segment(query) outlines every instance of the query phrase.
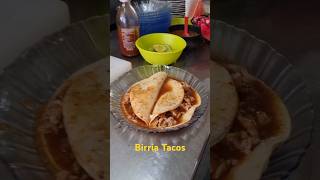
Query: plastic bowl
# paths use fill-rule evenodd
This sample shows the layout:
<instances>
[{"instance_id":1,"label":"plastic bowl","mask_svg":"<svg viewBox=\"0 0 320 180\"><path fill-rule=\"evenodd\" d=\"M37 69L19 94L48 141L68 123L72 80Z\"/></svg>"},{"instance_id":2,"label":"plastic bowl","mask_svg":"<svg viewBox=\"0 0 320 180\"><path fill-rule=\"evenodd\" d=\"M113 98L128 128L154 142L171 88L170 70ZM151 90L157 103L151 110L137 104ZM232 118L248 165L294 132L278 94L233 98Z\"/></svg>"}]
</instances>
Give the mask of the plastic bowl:
<instances>
[{"instance_id":1,"label":"plastic bowl","mask_svg":"<svg viewBox=\"0 0 320 180\"><path fill-rule=\"evenodd\" d=\"M154 12L150 12L138 13L139 17L140 25L140 36L152 33L163 33L167 32L171 22L171 10L169 9L163 9L165 10Z\"/></svg>"},{"instance_id":2,"label":"plastic bowl","mask_svg":"<svg viewBox=\"0 0 320 180\"><path fill-rule=\"evenodd\" d=\"M171 34L167 33L154 33L152 34L144 35L137 40L135 44L143 58L148 62L151 64L158 65L169 65L175 63L182 53L186 46L186 41L182 38L176 35ZM169 45L172 49L172 51L168 52L156 52L148 50L155 44L165 44Z\"/></svg>"}]
</instances>

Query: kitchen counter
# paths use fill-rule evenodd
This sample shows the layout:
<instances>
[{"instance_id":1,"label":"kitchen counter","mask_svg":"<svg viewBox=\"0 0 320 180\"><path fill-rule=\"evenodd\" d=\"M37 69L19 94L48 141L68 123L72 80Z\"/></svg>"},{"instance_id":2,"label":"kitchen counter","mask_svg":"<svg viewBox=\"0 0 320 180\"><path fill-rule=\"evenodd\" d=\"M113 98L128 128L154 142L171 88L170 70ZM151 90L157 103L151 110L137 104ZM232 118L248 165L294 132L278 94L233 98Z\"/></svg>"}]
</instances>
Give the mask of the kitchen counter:
<instances>
[{"instance_id":1,"label":"kitchen counter","mask_svg":"<svg viewBox=\"0 0 320 180\"><path fill-rule=\"evenodd\" d=\"M113 180L121 180L130 178L130 180L151 180L155 179L178 180L204 179L204 176L208 174L209 161L201 161L201 159L209 160L208 156L203 158L203 151L209 150L206 146L210 130L210 124L207 112L198 122L189 127L180 130L176 132L172 132L165 135L159 134L150 134L142 132L130 131L123 127L117 128L117 120L111 118L110 135L110 178ZM195 47L187 47L177 62L174 66L187 70L209 85L209 77L210 73L209 68L209 43L202 42ZM134 152L134 145L137 143L142 143L149 146L150 144L145 143L151 136L157 140L171 142L178 145L185 145L188 150L184 152L166 152L160 151L155 153L151 152ZM116 32L112 31L110 35L110 55L127 60L132 63L133 68L139 66L149 64L139 56L128 58L122 56L119 51L117 36Z\"/></svg>"}]
</instances>

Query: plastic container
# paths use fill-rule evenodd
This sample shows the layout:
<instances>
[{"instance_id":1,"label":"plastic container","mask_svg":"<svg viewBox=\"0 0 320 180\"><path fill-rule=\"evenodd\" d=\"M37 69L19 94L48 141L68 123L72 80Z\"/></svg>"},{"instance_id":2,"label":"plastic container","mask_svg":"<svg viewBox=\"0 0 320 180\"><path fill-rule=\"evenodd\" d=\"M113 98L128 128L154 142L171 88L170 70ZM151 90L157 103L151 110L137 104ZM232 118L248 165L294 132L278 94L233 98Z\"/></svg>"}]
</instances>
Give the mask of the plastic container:
<instances>
[{"instance_id":1,"label":"plastic container","mask_svg":"<svg viewBox=\"0 0 320 180\"><path fill-rule=\"evenodd\" d=\"M119 46L120 46L121 54L129 57L138 55L139 53L136 47L135 46L135 42L139 37L139 19L137 14L130 2L130 0L120 0L121 4L118 8L117 11L116 20L118 36Z\"/></svg>"},{"instance_id":2,"label":"plastic container","mask_svg":"<svg viewBox=\"0 0 320 180\"><path fill-rule=\"evenodd\" d=\"M141 36L146 34L155 33L161 33L168 32L168 29L171 23L171 9L169 8L162 8L162 9L158 11L144 12L138 11L138 14L140 22L140 34Z\"/></svg>"}]
</instances>

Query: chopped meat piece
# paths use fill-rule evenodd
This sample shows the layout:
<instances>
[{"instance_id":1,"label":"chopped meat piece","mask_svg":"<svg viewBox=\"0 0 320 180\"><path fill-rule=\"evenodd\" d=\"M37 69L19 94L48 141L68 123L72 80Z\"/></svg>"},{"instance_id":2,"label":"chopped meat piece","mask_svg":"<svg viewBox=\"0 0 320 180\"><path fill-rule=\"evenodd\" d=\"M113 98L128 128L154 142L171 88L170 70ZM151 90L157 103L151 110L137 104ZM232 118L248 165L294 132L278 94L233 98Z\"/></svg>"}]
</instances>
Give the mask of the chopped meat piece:
<instances>
[{"instance_id":1,"label":"chopped meat piece","mask_svg":"<svg viewBox=\"0 0 320 180\"><path fill-rule=\"evenodd\" d=\"M252 141L252 140L248 134L244 131L242 131L240 132L230 133L226 135L225 139L225 143L229 145L230 147L240 151L241 152L245 154L249 154L250 153L253 146Z\"/></svg>"},{"instance_id":2,"label":"chopped meat piece","mask_svg":"<svg viewBox=\"0 0 320 180\"><path fill-rule=\"evenodd\" d=\"M167 117L169 118L165 118L162 124L162 126L167 127L168 127L172 126L176 124L176 122L173 117Z\"/></svg>"},{"instance_id":3,"label":"chopped meat piece","mask_svg":"<svg viewBox=\"0 0 320 180\"><path fill-rule=\"evenodd\" d=\"M185 111L186 111L191 108L192 105L187 103L183 103L178 107L180 107Z\"/></svg>"},{"instance_id":4,"label":"chopped meat piece","mask_svg":"<svg viewBox=\"0 0 320 180\"><path fill-rule=\"evenodd\" d=\"M183 100L189 105L192 105L194 103L195 99L195 98L190 95L185 95Z\"/></svg>"},{"instance_id":5,"label":"chopped meat piece","mask_svg":"<svg viewBox=\"0 0 320 180\"><path fill-rule=\"evenodd\" d=\"M175 119L179 119L182 115L182 112L177 110L177 109L170 111L172 115Z\"/></svg>"},{"instance_id":6,"label":"chopped meat piece","mask_svg":"<svg viewBox=\"0 0 320 180\"><path fill-rule=\"evenodd\" d=\"M252 151L264 138L268 137L263 129L266 126L272 121L272 117L270 117L268 113L263 111L264 108L261 99L263 99L261 92L259 92L252 81L248 75L248 73L243 70L239 69L235 67L227 67L232 77L238 93L239 97L239 110L236 118L233 125L228 133L221 142L214 146L214 149L216 149L216 153L213 159L214 163L213 168L213 180L221 180L221 177L230 170L233 166L235 166L242 157L252 152Z\"/></svg>"},{"instance_id":7,"label":"chopped meat piece","mask_svg":"<svg viewBox=\"0 0 320 180\"><path fill-rule=\"evenodd\" d=\"M237 117L237 119L239 123L244 129L251 137L255 137L257 138L259 137L256 123L253 118L248 118L240 114Z\"/></svg>"},{"instance_id":8,"label":"chopped meat piece","mask_svg":"<svg viewBox=\"0 0 320 180\"><path fill-rule=\"evenodd\" d=\"M158 127L168 127L176 125L178 123L177 120L176 120L171 116L167 117L167 116L164 115L166 114L163 114L159 115L156 119L157 124L155 125Z\"/></svg>"},{"instance_id":9,"label":"chopped meat piece","mask_svg":"<svg viewBox=\"0 0 320 180\"><path fill-rule=\"evenodd\" d=\"M184 99L183 97L183 102L181 103L179 107L180 107L185 111L189 110L192 106L192 102L195 101L195 100L196 99L191 96L189 96L185 94Z\"/></svg>"},{"instance_id":10,"label":"chopped meat piece","mask_svg":"<svg viewBox=\"0 0 320 180\"><path fill-rule=\"evenodd\" d=\"M261 111L257 111L256 114L257 119L256 117L257 122L260 126L264 126L269 123L271 122L271 120L266 113Z\"/></svg>"}]
</instances>

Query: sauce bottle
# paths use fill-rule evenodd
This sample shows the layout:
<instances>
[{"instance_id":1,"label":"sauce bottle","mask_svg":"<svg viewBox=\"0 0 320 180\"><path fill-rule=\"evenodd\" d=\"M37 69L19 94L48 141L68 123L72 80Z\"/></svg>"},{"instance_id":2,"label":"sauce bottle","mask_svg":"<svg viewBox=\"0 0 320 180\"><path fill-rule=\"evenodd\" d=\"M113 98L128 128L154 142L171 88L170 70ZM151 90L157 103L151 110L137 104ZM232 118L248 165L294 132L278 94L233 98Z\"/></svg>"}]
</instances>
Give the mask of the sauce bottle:
<instances>
[{"instance_id":1,"label":"sauce bottle","mask_svg":"<svg viewBox=\"0 0 320 180\"><path fill-rule=\"evenodd\" d=\"M139 21L138 16L136 12L130 2L130 0L120 0L121 4L118 8L116 18L117 30L118 34L118 38L120 49L122 55L130 57L135 56L139 54L139 52L136 46L135 47L135 42L139 37Z\"/></svg>"}]
</instances>

